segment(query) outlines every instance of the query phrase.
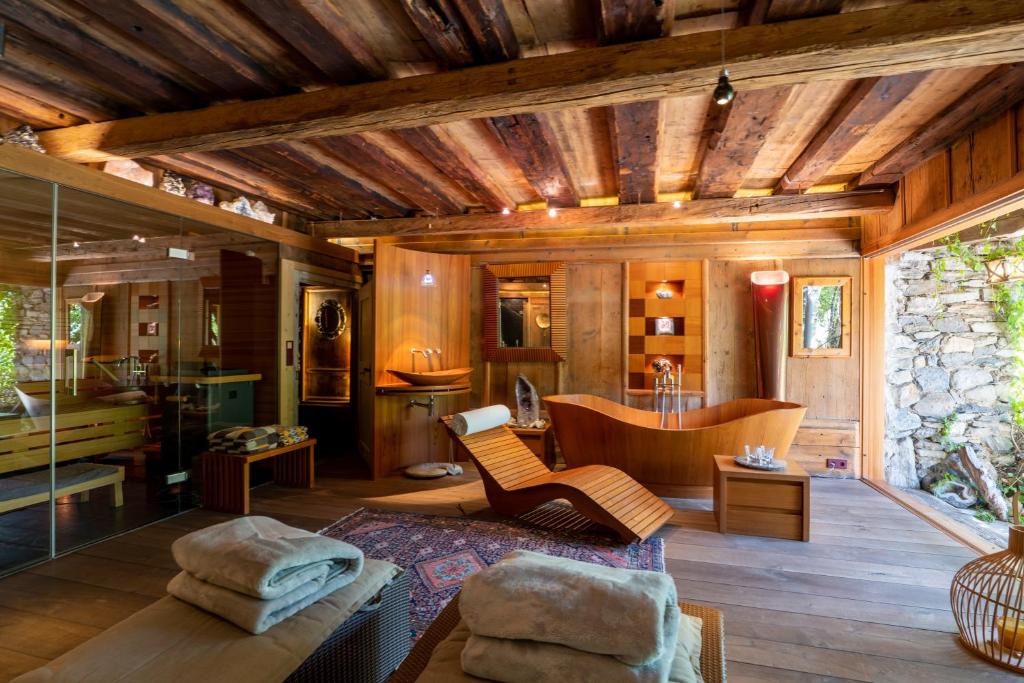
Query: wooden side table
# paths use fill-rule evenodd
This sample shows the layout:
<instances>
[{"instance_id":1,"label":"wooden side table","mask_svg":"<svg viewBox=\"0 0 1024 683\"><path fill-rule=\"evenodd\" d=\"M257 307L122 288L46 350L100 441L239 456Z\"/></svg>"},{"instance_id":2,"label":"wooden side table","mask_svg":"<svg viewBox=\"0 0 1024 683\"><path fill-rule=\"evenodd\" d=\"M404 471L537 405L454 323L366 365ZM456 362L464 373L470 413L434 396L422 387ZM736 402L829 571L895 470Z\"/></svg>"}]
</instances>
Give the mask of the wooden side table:
<instances>
[{"instance_id":1,"label":"wooden side table","mask_svg":"<svg viewBox=\"0 0 1024 683\"><path fill-rule=\"evenodd\" d=\"M274 482L278 485L301 488L314 488L314 454L316 439L308 439L295 444L249 454L235 454L211 452L204 452L201 457L203 497L203 507L212 510L244 515L250 513L250 476L249 467L251 463L273 458Z\"/></svg>"},{"instance_id":2,"label":"wooden side table","mask_svg":"<svg viewBox=\"0 0 1024 683\"><path fill-rule=\"evenodd\" d=\"M805 541L810 541L810 478L806 471L792 459L788 459L786 470L774 472L751 469L735 464L733 456L715 455L714 460L714 512L721 533L762 536Z\"/></svg>"},{"instance_id":3,"label":"wooden side table","mask_svg":"<svg viewBox=\"0 0 1024 683\"><path fill-rule=\"evenodd\" d=\"M511 431L516 434L533 453L538 456L549 469L553 469L555 465L555 459L554 436L552 428L552 424L549 420L543 428L510 427Z\"/></svg>"}]
</instances>

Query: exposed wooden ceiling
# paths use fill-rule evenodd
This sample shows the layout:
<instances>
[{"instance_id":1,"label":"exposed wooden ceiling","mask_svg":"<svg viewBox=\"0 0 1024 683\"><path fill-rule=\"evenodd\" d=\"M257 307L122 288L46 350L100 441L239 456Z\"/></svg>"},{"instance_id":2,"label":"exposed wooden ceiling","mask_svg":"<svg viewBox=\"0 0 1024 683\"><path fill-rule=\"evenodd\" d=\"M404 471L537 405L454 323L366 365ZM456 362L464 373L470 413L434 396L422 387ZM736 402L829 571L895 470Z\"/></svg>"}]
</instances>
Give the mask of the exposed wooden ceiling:
<instances>
[{"instance_id":1,"label":"exposed wooden ceiling","mask_svg":"<svg viewBox=\"0 0 1024 683\"><path fill-rule=\"evenodd\" d=\"M3 0L0 10L9 37L0 65L0 115L44 129L68 128L42 137L61 156L83 159L133 149L151 163L251 195L312 220L449 216L543 206L572 207L842 191L887 185L956 136L1024 98L1024 26L1024 7L1016 0L723 0L575 0ZM711 102L722 28L739 95L723 108ZM130 117L191 110L244 102L216 117L217 130L204 137L192 114L134 124ZM531 112L521 100L507 111L470 85L498 92L515 91L539 104ZM373 117L389 107L388 121L445 121L417 127L385 127ZM344 220L322 233L352 235L361 229ZM278 125L300 110L314 128ZM423 100L424 91L436 97L430 106L394 106ZM258 133L223 134L244 129L259 118ZM354 122L359 133L334 135ZM579 102L602 102L599 106L561 108ZM82 125L117 120L106 128ZM642 49L624 44L650 40Z\"/></svg>"}]
</instances>

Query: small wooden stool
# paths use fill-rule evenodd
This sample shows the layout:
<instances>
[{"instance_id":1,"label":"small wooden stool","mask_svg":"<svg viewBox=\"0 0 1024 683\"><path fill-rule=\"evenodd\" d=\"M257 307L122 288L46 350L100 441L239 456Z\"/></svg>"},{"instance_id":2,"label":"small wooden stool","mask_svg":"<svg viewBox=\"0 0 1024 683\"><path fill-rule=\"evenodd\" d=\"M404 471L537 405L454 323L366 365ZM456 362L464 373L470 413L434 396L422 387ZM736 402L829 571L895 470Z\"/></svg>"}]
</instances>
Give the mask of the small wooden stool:
<instances>
[{"instance_id":1,"label":"small wooden stool","mask_svg":"<svg viewBox=\"0 0 1024 683\"><path fill-rule=\"evenodd\" d=\"M785 470L769 471L746 468L735 463L733 456L714 455L714 512L721 533L762 536L805 541L810 541L810 482L808 473L794 460L789 459Z\"/></svg>"},{"instance_id":2,"label":"small wooden stool","mask_svg":"<svg viewBox=\"0 0 1024 683\"><path fill-rule=\"evenodd\" d=\"M203 507L207 509L244 515L250 513L250 477L249 464L273 457L274 481L278 485L301 488L314 488L314 454L316 439L308 439L295 444L249 454L235 454L212 452L204 452L201 457L203 481Z\"/></svg>"}]
</instances>

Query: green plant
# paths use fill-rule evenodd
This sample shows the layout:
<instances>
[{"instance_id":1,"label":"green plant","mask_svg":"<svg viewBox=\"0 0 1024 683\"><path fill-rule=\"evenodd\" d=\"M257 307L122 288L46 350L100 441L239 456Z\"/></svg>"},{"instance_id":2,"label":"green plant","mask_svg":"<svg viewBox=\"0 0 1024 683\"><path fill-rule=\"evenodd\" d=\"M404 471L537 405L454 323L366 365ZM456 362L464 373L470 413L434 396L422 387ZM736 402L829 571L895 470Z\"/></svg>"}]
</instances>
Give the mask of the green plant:
<instances>
[{"instance_id":1,"label":"green plant","mask_svg":"<svg viewBox=\"0 0 1024 683\"><path fill-rule=\"evenodd\" d=\"M940 440L940 444L944 451L949 452L958 450L962 445L952 437L952 430L960 415L956 411L943 418L942 426L939 432Z\"/></svg>"},{"instance_id":2,"label":"green plant","mask_svg":"<svg viewBox=\"0 0 1024 683\"><path fill-rule=\"evenodd\" d=\"M974 517L980 521L990 523L995 521L995 517L987 510L979 510L975 512Z\"/></svg>"},{"instance_id":3,"label":"green plant","mask_svg":"<svg viewBox=\"0 0 1024 683\"><path fill-rule=\"evenodd\" d=\"M17 346L17 329L22 298L20 290L6 285L0 285L0 406L9 406L17 403L17 398L14 388L17 378L16 358Z\"/></svg>"}]
</instances>

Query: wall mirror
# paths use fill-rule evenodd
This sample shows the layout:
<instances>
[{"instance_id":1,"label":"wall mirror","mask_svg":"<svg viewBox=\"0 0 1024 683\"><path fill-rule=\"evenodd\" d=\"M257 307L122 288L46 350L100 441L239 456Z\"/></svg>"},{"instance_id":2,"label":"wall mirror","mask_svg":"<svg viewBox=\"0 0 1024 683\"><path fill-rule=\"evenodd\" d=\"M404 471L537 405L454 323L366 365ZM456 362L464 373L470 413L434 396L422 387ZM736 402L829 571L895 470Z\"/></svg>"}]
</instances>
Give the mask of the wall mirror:
<instances>
[{"instance_id":1,"label":"wall mirror","mask_svg":"<svg viewBox=\"0 0 1024 683\"><path fill-rule=\"evenodd\" d=\"M851 277L794 277L792 290L793 304L792 349L790 354L794 357L850 357Z\"/></svg>"},{"instance_id":2,"label":"wall mirror","mask_svg":"<svg viewBox=\"0 0 1024 683\"><path fill-rule=\"evenodd\" d=\"M492 264L483 267L483 276L485 361L560 361L566 357L566 314L565 267L563 263Z\"/></svg>"},{"instance_id":3,"label":"wall mirror","mask_svg":"<svg viewBox=\"0 0 1024 683\"><path fill-rule=\"evenodd\" d=\"M336 299L326 299L320 304L315 317L315 323L319 334L324 338L328 340L333 340L340 336L347 326L347 315L344 309Z\"/></svg>"}]
</instances>

